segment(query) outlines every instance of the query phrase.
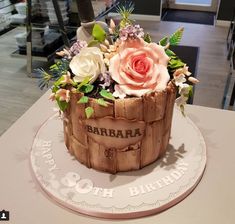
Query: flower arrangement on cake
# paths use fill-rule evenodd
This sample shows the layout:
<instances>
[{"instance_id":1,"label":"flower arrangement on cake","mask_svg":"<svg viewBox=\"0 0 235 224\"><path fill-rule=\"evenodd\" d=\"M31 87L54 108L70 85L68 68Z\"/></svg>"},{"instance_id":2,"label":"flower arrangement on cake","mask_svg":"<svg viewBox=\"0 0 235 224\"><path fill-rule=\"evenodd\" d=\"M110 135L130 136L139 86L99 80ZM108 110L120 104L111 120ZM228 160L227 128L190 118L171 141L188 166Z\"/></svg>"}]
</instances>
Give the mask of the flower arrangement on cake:
<instances>
[{"instance_id":1,"label":"flower arrangement on cake","mask_svg":"<svg viewBox=\"0 0 235 224\"><path fill-rule=\"evenodd\" d=\"M49 74L42 69L38 69L42 76L39 86L44 89L53 80L51 100L56 101L63 114L64 133L65 143L69 151L82 163L89 167L107 172L114 173L121 171L137 170L157 160L166 152L170 137L174 103L176 102L184 115L184 106L192 93L192 86L187 83L197 83L198 79L192 78L187 66L174 52L169 49L170 45L178 45L182 37L183 28L179 29L170 36L164 37L157 43L152 42L150 35L132 21L129 17L133 10L133 6L131 3L128 7L119 6L118 10L121 16L121 20L117 25L112 19L107 29L102 28L99 24L95 24L92 31L92 39L88 42L79 39L68 49L64 49L56 54L63 58L51 67ZM178 99L175 98L178 91Z\"/></svg>"},{"instance_id":2,"label":"flower arrangement on cake","mask_svg":"<svg viewBox=\"0 0 235 224\"><path fill-rule=\"evenodd\" d=\"M182 37L183 31L182 27L169 37L164 37L157 43L152 42L151 36L147 33L138 25L133 24L129 17L133 10L132 4L127 7L122 6L117 9L122 17L120 24L115 24L112 18L107 33L100 25L95 24L92 32L93 40L88 43L79 39L70 48L56 53L63 58L50 68L50 74L41 69L38 70L43 78L39 85L41 89L47 86L51 80L55 80L52 90L51 100L56 100L62 112L66 109L70 100L71 92L80 92L85 95L77 102L83 104L87 103L89 97L95 97L100 105L107 106L107 101L114 100L115 98L140 97L151 92L164 90L170 80L177 88L180 96L175 100L177 104L184 112L184 106L192 93L192 86L186 83L187 80L193 84L199 81L192 77L187 65L179 59L174 52L169 49L170 45L178 45ZM93 114L93 108L87 106L86 113L88 118Z\"/></svg>"}]
</instances>

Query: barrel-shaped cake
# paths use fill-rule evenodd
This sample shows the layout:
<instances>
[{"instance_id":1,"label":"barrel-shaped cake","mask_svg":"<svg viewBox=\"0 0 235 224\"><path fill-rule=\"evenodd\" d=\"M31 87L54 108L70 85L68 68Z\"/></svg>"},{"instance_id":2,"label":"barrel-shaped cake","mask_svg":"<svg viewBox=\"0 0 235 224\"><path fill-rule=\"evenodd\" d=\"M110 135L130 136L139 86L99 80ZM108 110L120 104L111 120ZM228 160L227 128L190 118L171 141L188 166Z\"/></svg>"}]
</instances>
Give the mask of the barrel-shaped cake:
<instances>
[{"instance_id":1,"label":"barrel-shaped cake","mask_svg":"<svg viewBox=\"0 0 235 224\"><path fill-rule=\"evenodd\" d=\"M170 82L164 91L150 93L138 98L136 97L115 100L106 107L99 105L93 97L89 99L88 105L94 107L94 112L88 120L85 114L85 108L87 105L77 103L82 96L82 93L73 93L68 107L64 114L64 133L65 143L70 153L75 156L78 161L90 168L111 173L122 171L138 170L147 165L152 163L162 156L163 156L167 148L170 136L173 111L176 93L176 87Z\"/></svg>"}]
</instances>

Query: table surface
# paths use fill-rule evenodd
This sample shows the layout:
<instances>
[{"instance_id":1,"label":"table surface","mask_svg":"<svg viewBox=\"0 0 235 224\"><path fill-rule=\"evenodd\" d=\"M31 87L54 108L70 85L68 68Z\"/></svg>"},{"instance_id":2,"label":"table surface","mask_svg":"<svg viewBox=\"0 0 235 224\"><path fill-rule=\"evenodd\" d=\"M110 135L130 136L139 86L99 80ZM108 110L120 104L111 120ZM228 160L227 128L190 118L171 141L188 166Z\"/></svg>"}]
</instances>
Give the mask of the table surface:
<instances>
[{"instance_id":1,"label":"table surface","mask_svg":"<svg viewBox=\"0 0 235 224\"><path fill-rule=\"evenodd\" d=\"M200 223L215 224L230 224L234 223L235 217L235 171L235 149L234 145L235 131L235 112L203 107L191 105L187 105L186 110L187 114L198 127L204 137L207 147L207 153L208 157L207 166L203 177L201 181L194 191L186 198L178 204L167 210L159 214L138 219L122 220L107 220L91 217L77 213L60 206L49 198L43 191L36 182L30 170L30 166L29 155L34 137L40 125L50 116L55 113L53 110L54 104L48 101L49 92L47 92L15 123L0 137L0 148L1 152L0 161L0 210L4 209L10 211L10 221L2 223L26 224L31 223L36 224L59 223L79 224L83 223L87 224L112 223L133 223L137 224L141 223L182 224L196 224Z\"/></svg>"}]
</instances>

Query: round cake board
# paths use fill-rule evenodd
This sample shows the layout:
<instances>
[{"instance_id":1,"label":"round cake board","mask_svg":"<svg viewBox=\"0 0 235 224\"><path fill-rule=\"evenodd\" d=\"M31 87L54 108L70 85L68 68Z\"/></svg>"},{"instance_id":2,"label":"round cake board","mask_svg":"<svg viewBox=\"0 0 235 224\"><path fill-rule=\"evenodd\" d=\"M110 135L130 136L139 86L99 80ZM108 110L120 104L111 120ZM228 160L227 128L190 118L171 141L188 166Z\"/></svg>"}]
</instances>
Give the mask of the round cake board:
<instances>
[{"instance_id":1,"label":"round cake board","mask_svg":"<svg viewBox=\"0 0 235 224\"><path fill-rule=\"evenodd\" d=\"M206 164L206 148L204 140L199 130L195 125L188 117L184 117L178 109L175 109L174 114L171 137L167 151L163 157L152 164L138 171L124 172L120 172L114 175L90 169L79 163L74 157L70 155L64 143L63 130L63 125L61 120L57 114L49 118L39 129L34 140L31 152L31 163L33 172L38 182L46 193L55 201L68 208L81 213L93 216L107 218L133 218L145 216L158 213L174 205L183 199L192 192L199 182L203 174Z\"/></svg>"}]
</instances>

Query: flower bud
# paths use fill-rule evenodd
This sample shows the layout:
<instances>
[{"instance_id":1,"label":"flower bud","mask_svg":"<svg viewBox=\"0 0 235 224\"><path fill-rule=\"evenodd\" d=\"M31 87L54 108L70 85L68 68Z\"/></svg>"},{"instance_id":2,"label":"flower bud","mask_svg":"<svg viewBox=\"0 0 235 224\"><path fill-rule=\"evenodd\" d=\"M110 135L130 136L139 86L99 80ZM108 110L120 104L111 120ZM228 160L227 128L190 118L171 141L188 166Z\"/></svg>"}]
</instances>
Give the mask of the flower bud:
<instances>
[{"instance_id":1,"label":"flower bud","mask_svg":"<svg viewBox=\"0 0 235 224\"><path fill-rule=\"evenodd\" d=\"M110 28L109 27L109 32L110 34L114 34L113 30Z\"/></svg>"},{"instance_id":2,"label":"flower bud","mask_svg":"<svg viewBox=\"0 0 235 224\"><path fill-rule=\"evenodd\" d=\"M110 44L108 40L106 38L104 42L106 46L109 46Z\"/></svg>"},{"instance_id":3,"label":"flower bud","mask_svg":"<svg viewBox=\"0 0 235 224\"><path fill-rule=\"evenodd\" d=\"M100 47L103 52L107 52L107 48L104 44L100 44Z\"/></svg>"},{"instance_id":4,"label":"flower bud","mask_svg":"<svg viewBox=\"0 0 235 224\"><path fill-rule=\"evenodd\" d=\"M200 83L199 82L199 80L193 77L189 77L188 80L189 81L194 84Z\"/></svg>"},{"instance_id":5,"label":"flower bud","mask_svg":"<svg viewBox=\"0 0 235 224\"><path fill-rule=\"evenodd\" d=\"M110 19L110 27L112 30L115 29L116 26L113 20L114 19Z\"/></svg>"}]
</instances>

